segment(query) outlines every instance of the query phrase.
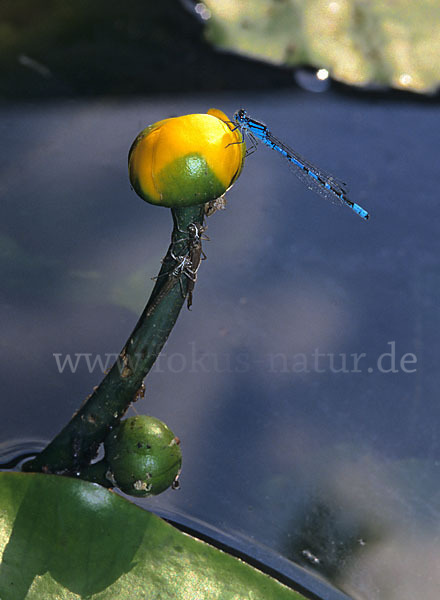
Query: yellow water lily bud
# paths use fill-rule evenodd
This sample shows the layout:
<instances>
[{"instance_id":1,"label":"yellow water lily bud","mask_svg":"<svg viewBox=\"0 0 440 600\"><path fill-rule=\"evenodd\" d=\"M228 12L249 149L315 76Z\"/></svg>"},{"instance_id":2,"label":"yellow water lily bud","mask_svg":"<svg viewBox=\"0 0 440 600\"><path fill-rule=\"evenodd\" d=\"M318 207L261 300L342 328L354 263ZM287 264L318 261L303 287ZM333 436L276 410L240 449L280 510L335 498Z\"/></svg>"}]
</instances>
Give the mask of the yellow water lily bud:
<instances>
[{"instance_id":1,"label":"yellow water lily bud","mask_svg":"<svg viewBox=\"0 0 440 600\"><path fill-rule=\"evenodd\" d=\"M161 120L149 126L138 135L130 148L128 161L130 181L134 189L141 198L150 203L168 207L181 207L201 204L217 199L227 191L240 174L243 166L246 147L240 131L223 112L217 109L210 109L207 114L193 114Z\"/></svg>"}]
</instances>

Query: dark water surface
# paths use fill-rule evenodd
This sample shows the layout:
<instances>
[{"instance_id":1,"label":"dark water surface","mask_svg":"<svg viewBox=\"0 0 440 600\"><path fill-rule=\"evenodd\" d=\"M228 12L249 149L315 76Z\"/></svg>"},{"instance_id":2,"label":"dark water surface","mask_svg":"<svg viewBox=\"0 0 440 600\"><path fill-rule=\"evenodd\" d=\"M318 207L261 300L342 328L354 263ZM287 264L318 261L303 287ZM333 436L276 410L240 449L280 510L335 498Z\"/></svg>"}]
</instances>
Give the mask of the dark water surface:
<instances>
[{"instance_id":1,"label":"dark water surface","mask_svg":"<svg viewBox=\"0 0 440 600\"><path fill-rule=\"evenodd\" d=\"M126 167L127 150L139 129L161 118L219 107L230 115L241 106L269 125L274 134L321 167L348 181L353 199L373 215L367 224L346 208L337 208L307 190L278 155L263 147L247 159L245 171L228 196L228 210L210 217L205 261L200 268L192 312L183 311L164 352L146 382L147 393L135 410L162 418L181 439L184 458L180 492L168 492L141 505L204 529L288 572L293 562L323 577L352 598L390 600L437 599L440 580L438 552L440 500L439 406L440 256L438 176L438 109L432 105L294 92L268 94L102 101L1 107L0 254L1 383L3 396L0 441L6 446L22 439L48 439L55 435L102 376L134 326L150 292L171 232L170 211L144 204L129 188ZM342 597L312 582L303 574L305 585L328 598Z\"/></svg>"}]
</instances>

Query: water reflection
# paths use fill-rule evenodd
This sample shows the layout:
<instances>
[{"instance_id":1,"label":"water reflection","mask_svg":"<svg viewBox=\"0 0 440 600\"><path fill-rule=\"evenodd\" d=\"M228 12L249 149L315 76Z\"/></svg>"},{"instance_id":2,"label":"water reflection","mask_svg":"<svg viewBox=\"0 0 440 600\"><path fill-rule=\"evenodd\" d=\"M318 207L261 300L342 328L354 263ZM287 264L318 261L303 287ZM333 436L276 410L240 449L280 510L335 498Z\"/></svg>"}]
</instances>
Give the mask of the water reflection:
<instances>
[{"instance_id":1,"label":"water reflection","mask_svg":"<svg viewBox=\"0 0 440 600\"><path fill-rule=\"evenodd\" d=\"M102 377L108 356L118 352L136 322L168 245L171 221L168 211L144 205L128 187L125 156L133 138L143 126L169 115L201 111L216 105L231 113L242 104L267 121L313 161L351 181L353 199L368 206L373 216L367 225L348 211L334 209L303 188L276 157L262 149L248 158L244 174L228 196L228 210L209 218L207 258L200 267L192 313L184 311L147 383L147 394L135 409L162 418L181 439L184 462L180 489L141 504L200 521L237 539L252 540L326 578L355 598L408 599L417 596L431 598L438 583L435 548L438 516L438 448L437 417L439 303L437 203L434 157L436 144L430 107L376 105L326 96L324 112L321 96L300 94L261 98L211 98L129 103L99 102L1 109L8 155L1 161L3 226L0 249L2 342L0 347L2 388L5 397L1 439L52 437ZM417 140L424 139L423 161Z\"/></svg>"}]
</instances>

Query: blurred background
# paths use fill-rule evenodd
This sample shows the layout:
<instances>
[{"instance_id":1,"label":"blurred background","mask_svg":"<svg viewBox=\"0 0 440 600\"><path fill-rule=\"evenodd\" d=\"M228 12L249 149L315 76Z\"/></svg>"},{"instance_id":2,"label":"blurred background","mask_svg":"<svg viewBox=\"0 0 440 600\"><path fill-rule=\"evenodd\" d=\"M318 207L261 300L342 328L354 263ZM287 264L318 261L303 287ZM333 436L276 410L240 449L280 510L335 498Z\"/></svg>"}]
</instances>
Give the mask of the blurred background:
<instances>
[{"instance_id":1,"label":"blurred background","mask_svg":"<svg viewBox=\"0 0 440 600\"><path fill-rule=\"evenodd\" d=\"M0 6L0 205L0 378L3 396L0 441L2 460L42 445L57 433L111 365L143 310L169 242L171 220L169 210L144 204L129 188L126 162L129 147L140 129L162 118L220 108L230 116L241 106L311 162L348 182L352 199L371 213L370 222L309 192L277 154L262 146L246 160L245 170L228 196L228 207L208 219L207 259L200 267L192 311L183 311L163 353L146 382L146 394L134 410L162 418L181 439L184 461L180 488L139 504L265 564L317 599L437 600L440 583L439 524L440 507L438 410L440 309L438 163L440 6L435 1L382 3L368 0L301 0L125 1L3 0Z\"/></svg>"}]
</instances>

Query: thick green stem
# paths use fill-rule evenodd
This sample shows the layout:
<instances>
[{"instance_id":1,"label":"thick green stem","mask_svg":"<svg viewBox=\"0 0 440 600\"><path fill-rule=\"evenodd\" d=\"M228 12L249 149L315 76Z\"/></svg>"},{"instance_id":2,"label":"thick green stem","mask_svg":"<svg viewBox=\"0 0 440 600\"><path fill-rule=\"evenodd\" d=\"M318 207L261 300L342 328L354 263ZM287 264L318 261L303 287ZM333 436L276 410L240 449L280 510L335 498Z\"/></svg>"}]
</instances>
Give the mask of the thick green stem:
<instances>
[{"instance_id":1,"label":"thick green stem","mask_svg":"<svg viewBox=\"0 0 440 600\"><path fill-rule=\"evenodd\" d=\"M39 471L64 474L78 474L95 457L99 446L110 429L115 426L135 399L142 385L143 380L153 365L165 343L174 325L188 293L188 286L193 283L184 272L177 275L172 272L180 262L175 258L189 252L188 226L193 223L198 227L202 226L204 215L204 204L199 206L172 209L172 213L174 225L171 243L149 300L138 322L114 365L101 383L64 428L44 450L32 460L23 465L23 471Z\"/></svg>"},{"instance_id":2,"label":"thick green stem","mask_svg":"<svg viewBox=\"0 0 440 600\"><path fill-rule=\"evenodd\" d=\"M80 470L77 474L81 479L95 483L96 483L104 487L110 488L117 487L116 482L114 482L110 479L107 476L110 471L110 468L105 458L100 461L86 466Z\"/></svg>"}]
</instances>

